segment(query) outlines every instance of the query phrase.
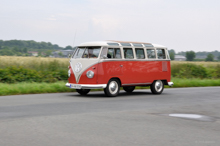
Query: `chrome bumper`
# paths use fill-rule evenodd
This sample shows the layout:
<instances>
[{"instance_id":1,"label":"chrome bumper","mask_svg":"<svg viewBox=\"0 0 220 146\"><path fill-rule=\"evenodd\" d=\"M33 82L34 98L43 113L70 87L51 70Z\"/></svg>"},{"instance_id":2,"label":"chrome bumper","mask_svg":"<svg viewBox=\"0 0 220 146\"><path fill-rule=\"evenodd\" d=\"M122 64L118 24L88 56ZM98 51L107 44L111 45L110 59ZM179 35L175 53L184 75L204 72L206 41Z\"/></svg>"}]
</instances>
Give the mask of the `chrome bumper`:
<instances>
[{"instance_id":1,"label":"chrome bumper","mask_svg":"<svg viewBox=\"0 0 220 146\"><path fill-rule=\"evenodd\" d=\"M172 87L174 83L172 82L168 82L168 84L171 88Z\"/></svg>"},{"instance_id":2,"label":"chrome bumper","mask_svg":"<svg viewBox=\"0 0 220 146\"><path fill-rule=\"evenodd\" d=\"M101 89L106 88L107 84L76 84L66 83L66 87L68 87L72 89Z\"/></svg>"}]
</instances>

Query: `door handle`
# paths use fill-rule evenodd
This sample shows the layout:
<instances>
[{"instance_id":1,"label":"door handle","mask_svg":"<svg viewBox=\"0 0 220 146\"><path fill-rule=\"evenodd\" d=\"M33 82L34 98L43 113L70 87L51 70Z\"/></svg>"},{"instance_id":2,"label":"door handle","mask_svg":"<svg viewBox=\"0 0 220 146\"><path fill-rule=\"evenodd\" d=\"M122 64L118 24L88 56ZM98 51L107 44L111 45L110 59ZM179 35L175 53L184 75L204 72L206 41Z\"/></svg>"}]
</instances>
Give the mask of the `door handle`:
<instances>
[{"instance_id":1,"label":"door handle","mask_svg":"<svg viewBox=\"0 0 220 146\"><path fill-rule=\"evenodd\" d=\"M120 65L120 67L123 67L123 65Z\"/></svg>"}]
</instances>

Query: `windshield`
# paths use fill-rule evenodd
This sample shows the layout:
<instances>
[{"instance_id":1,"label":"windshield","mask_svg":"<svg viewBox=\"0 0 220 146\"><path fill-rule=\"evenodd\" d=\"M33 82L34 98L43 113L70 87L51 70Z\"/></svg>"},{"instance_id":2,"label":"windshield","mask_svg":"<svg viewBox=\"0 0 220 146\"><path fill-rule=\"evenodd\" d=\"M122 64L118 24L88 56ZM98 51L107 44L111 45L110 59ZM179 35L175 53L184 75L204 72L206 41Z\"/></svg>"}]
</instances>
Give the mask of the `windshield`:
<instances>
[{"instance_id":1,"label":"windshield","mask_svg":"<svg viewBox=\"0 0 220 146\"><path fill-rule=\"evenodd\" d=\"M81 47L77 48L77 49L73 57L74 58L98 58L101 48L102 47Z\"/></svg>"}]
</instances>

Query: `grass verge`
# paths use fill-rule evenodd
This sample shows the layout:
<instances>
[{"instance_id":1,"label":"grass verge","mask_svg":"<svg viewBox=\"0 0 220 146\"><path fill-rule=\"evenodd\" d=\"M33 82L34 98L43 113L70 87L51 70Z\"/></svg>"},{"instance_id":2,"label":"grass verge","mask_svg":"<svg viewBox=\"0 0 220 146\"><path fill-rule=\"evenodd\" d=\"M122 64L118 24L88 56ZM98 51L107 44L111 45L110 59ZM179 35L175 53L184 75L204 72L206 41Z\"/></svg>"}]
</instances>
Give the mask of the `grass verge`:
<instances>
[{"instance_id":1,"label":"grass verge","mask_svg":"<svg viewBox=\"0 0 220 146\"><path fill-rule=\"evenodd\" d=\"M66 82L64 82L60 81L62 82L50 83L28 83L24 82L12 84L2 83L0 83L0 96L9 95L30 94L45 93L49 93L68 92L76 92L74 91L76 90L67 88L65 85ZM220 79L188 79L172 78L172 82L174 82L174 84L173 88L178 87L197 87L216 86L220 86ZM136 87L136 89L144 89L147 87Z\"/></svg>"},{"instance_id":2,"label":"grass verge","mask_svg":"<svg viewBox=\"0 0 220 146\"><path fill-rule=\"evenodd\" d=\"M220 79L184 79L176 78L172 78L172 82L174 82L174 86L172 87L200 87L215 86L220 86Z\"/></svg>"},{"instance_id":3,"label":"grass verge","mask_svg":"<svg viewBox=\"0 0 220 146\"><path fill-rule=\"evenodd\" d=\"M71 89L70 89L65 86L65 82L46 83L38 83L34 82L34 83L21 82L21 83L10 84L4 83L0 83L0 96L5 95L11 95L28 94L46 93L50 93L67 92L71 92L76 91Z\"/></svg>"}]
</instances>

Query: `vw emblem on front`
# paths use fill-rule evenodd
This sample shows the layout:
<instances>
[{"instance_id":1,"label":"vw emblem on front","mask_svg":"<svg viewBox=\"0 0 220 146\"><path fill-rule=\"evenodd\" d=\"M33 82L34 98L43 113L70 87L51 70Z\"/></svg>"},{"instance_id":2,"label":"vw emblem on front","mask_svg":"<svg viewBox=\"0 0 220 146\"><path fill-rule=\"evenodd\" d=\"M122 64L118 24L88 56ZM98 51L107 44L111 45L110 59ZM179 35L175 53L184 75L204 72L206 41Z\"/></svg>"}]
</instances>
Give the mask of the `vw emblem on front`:
<instances>
[{"instance_id":1,"label":"vw emblem on front","mask_svg":"<svg viewBox=\"0 0 220 146\"><path fill-rule=\"evenodd\" d=\"M82 67L82 65L79 61L77 64L76 62L75 68L75 72L77 72L77 73L81 71Z\"/></svg>"}]
</instances>

